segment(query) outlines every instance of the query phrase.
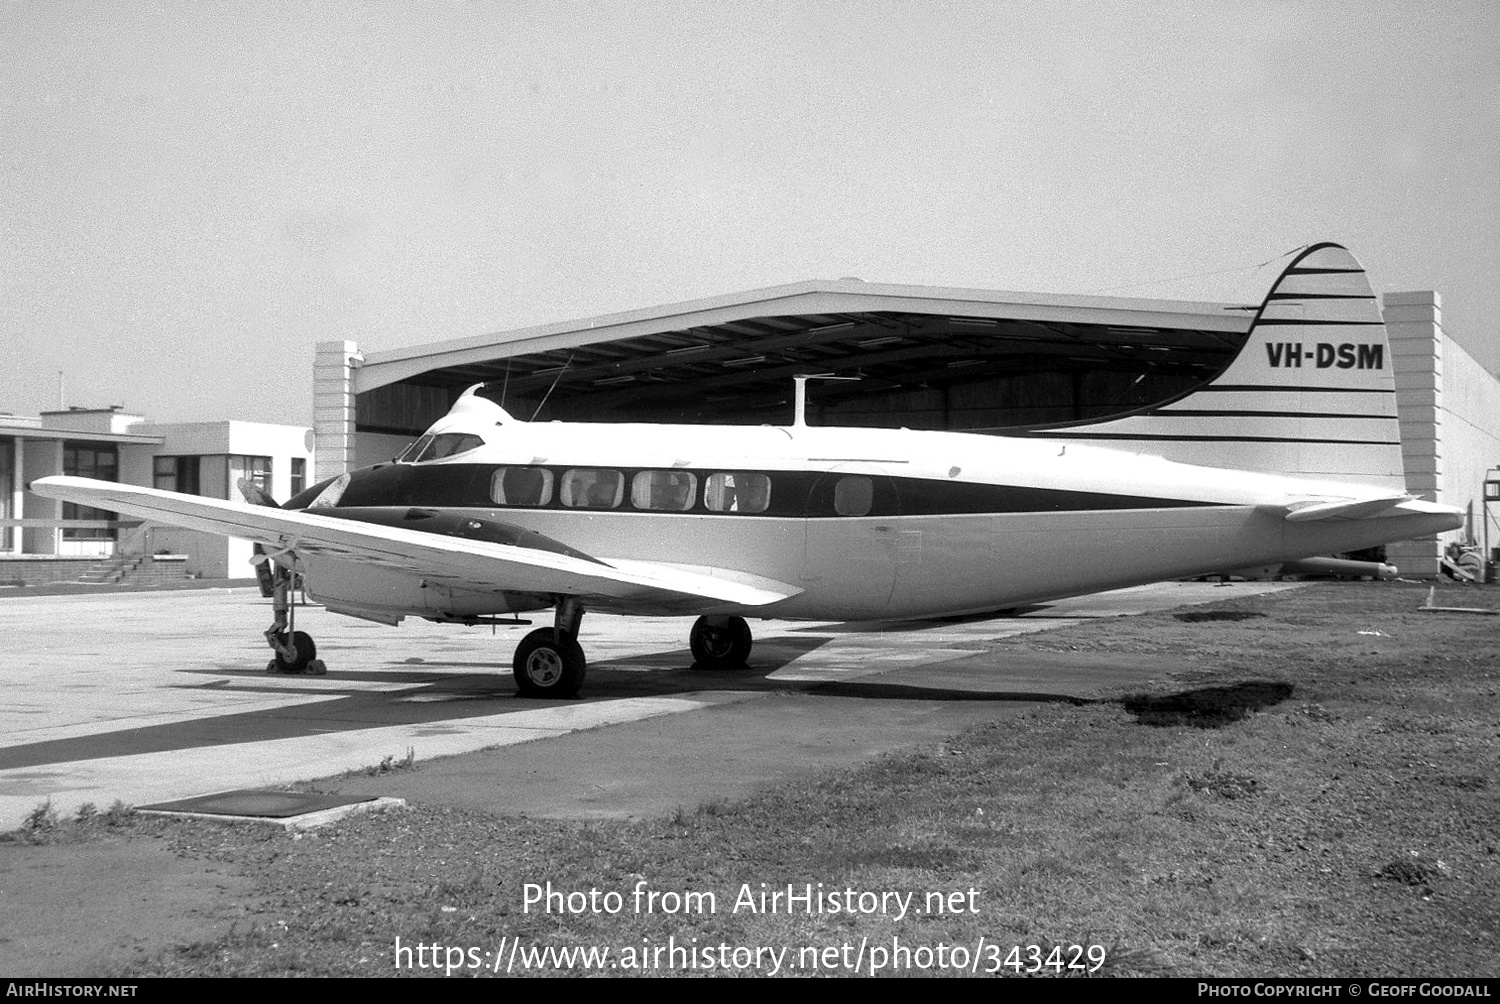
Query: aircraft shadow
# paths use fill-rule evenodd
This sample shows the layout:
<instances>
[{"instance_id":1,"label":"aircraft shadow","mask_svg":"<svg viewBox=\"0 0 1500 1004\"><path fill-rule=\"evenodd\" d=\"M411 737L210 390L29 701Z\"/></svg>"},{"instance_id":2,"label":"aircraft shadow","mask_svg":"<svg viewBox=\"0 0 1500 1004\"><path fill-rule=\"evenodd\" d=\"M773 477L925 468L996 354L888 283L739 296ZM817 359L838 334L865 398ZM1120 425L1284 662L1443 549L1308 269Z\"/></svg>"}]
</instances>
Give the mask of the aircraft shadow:
<instances>
[{"instance_id":1,"label":"aircraft shadow","mask_svg":"<svg viewBox=\"0 0 1500 1004\"><path fill-rule=\"evenodd\" d=\"M993 691L930 687L856 680L815 684L800 688L800 692L817 696L854 698L872 700L920 700L954 702L989 702L1060 703L1080 706L1099 702L1092 699L1057 693L1022 691Z\"/></svg>"},{"instance_id":2,"label":"aircraft shadow","mask_svg":"<svg viewBox=\"0 0 1500 1004\"><path fill-rule=\"evenodd\" d=\"M1133 695L1120 699L1119 703L1142 724L1155 727L1187 726L1205 729L1219 728L1241 720L1253 713L1282 703L1294 693L1294 684L1277 681L1246 681L1237 684L1202 688L1166 696L1143 694Z\"/></svg>"},{"instance_id":3,"label":"aircraft shadow","mask_svg":"<svg viewBox=\"0 0 1500 1004\"><path fill-rule=\"evenodd\" d=\"M908 631L945 625L980 623L1000 619L1009 619L1049 609L1047 604L1034 604L998 610L947 617L910 619L906 620L883 620L824 623L790 628L793 632L805 630L834 634L863 634Z\"/></svg>"},{"instance_id":4,"label":"aircraft shadow","mask_svg":"<svg viewBox=\"0 0 1500 1004\"><path fill-rule=\"evenodd\" d=\"M931 686L866 678L840 681L800 681L773 678L774 673L835 639L833 632L778 637L757 648L749 668L736 671L697 670L687 649L604 660L590 667L582 702L519 698L510 672L499 672L494 663L425 661L419 673L410 662L398 662L385 669L345 674L336 669L299 687L299 677L269 676L256 667L206 667L182 675L209 677L205 684L173 683L168 686L242 693L316 695L325 700L209 716L181 721L0 748L0 769L28 768L64 762L301 737L386 726L439 724L575 703L596 703L633 697L668 697L713 690L758 693L793 692L823 697L894 701L1085 703L1079 698L1046 692L964 689L947 683Z\"/></svg>"},{"instance_id":5,"label":"aircraft shadow","mask_svg":"<svg viewBox=\"0 0 1500 1004\"><path fill-rule=\"evenodd\" d=\"M684 649L602 661L589 669L586 696L579 702L519 698L509 672L496 672L493 663L426 661L418 673L402 662L388 670L342 674L335 669L319 680L319 687L297 686L297 677L269 677L253 668L192 671L215 679L205 684L172 686L242 692L315 694L324 700L0 748L0 769L30 768L55 763L308 736L388 726L448 723L575 703L596 703L633 697L668 697L715 690L754 693L790 692L818 697L882 701L913 701L1070 704L1119 703L1145 726L1218 728L1286 700L1295 691L1291 684L1261 680L1204 688L1168 695L1139 694L1107 700L1029 689L985 689L982 676L972 688L953 686L951 677L930 686L880 676L828 681L777 679L772 674L835 639L835 632L780 637L757 649L750 668L737 671L705 671L692 668L692 655ZM339 680L349 681L349 689L338 688ZM388 685L369 690L370 682Z\"/></svg>"}]
</instances>

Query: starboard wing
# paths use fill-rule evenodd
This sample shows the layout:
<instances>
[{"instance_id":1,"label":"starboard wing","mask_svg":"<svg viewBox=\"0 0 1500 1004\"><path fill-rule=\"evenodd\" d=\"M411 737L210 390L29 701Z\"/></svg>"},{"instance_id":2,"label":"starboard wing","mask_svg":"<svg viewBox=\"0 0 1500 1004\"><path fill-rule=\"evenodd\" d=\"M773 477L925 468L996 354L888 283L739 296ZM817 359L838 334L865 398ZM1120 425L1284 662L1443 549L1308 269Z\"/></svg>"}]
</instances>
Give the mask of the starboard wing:
<instances>
[{"instance_id":1,"label":"starboard wing","mask_svg":"<svg viewBox=\"0 0 1500 1004\"><path fill-rule=\"evenodd\" d=\"M372 565L470 589L562 595L646 603L657 597L665 599L700 598L749 607L765 606L799 594L800 587L729 569L677 565L639 560L619 561L442 535L327 516L305 510L287 510L70 476L53 476L33 481L29 489L36 494L187 528L250 540L262 544L271 555L291 555L300 560L325 556Z\"/></svg>"}]
</instances>

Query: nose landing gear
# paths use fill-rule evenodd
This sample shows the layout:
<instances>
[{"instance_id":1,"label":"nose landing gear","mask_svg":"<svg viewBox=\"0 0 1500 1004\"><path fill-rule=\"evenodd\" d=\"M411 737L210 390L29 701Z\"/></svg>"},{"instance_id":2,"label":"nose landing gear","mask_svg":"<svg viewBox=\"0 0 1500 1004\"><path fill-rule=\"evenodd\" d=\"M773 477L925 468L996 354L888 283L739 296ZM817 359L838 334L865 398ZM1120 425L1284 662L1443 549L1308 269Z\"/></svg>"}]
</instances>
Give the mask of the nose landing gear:
<instances>
[{"instance_id":1,"label":"nose landing gear","mask_svg":"<svg viewBox=\"0 0 1500 1004\"><path fill-rule=\"evenodd\" d=\"M266 667L266 673L325 675L328 670L322 660L316 658L316 647L312 637L305 632L295 630L295 603L291 594L294 583L293 573L278 567L271 571L273 586L272 600L275 619L264 635L275 656ZM272 564L267 560L262 566Z\"/></svg>"}]
</instances>

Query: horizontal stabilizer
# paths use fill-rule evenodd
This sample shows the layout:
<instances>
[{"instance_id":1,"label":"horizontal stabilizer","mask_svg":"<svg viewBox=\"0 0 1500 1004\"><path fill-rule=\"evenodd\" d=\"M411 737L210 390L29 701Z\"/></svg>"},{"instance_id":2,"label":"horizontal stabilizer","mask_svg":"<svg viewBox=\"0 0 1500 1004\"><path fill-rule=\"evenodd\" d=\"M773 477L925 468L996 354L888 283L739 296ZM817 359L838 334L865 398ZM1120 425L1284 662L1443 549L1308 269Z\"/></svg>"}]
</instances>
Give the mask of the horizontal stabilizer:
<instances>
[{"instance_id":1,"label":"horizontal stabilizer","mask_svg":"<svg viewBox=\"0 0 1500 1004\"><path fill-rule=\"evenodd\" d=\"M1404 502L1411 501L1414 496L1393 494L1372 499L1312 500L1296 503L1290 507L1285 519L1290 522L1308 522L1335 518L1356 519L1376 515Z\"/></svg>"}]
</instances>

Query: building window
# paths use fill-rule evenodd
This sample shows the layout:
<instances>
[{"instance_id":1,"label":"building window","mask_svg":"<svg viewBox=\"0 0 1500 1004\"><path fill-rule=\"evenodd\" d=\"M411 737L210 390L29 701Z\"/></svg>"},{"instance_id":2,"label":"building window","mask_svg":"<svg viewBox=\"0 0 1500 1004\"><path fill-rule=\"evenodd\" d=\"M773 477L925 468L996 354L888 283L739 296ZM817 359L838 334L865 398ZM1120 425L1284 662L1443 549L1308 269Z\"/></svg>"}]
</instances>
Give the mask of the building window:
<instances>
[{"instance_id":1,"label":"building window","mask_svg":"<svg viewBox=\"0 0 1500 1004\"><path fill-rule=\"evenodd\" d=\"M196 495L200 494L200 465L198 456L156 456L154 460L154 487L158 489Z\"/></svg>"},{"instance_id":2,"label":"building window","mask_svg":"<svg viewBox=\"0 0 1500 1004\"><path fill-rule=\"evenodd\" d=\"M0 519L8 520L17 518L13 512L14 472L14 456L15 444L13 439L0 440ZM0 527L0 551L10 551L13 547L13 535L11 527Z\"/></svg>"},{"instance_id":3,"label":"building window","mask_svg":"<svg viewBox=\"0 0 1500 1004\"><path fill-rule=\"evenodd\" d=\"M306 466L307 462L305 458L290 458L290 495L295 496L305 490L307 477L306 472Z\"/></svg>"},{"instance_id":4,"label":"building window","mask_svg":"<svg viewBox=\"0 0 1500 1004\"><path fill-rule=\"evenodd\" d=\"M64 444L63 474L112 482L118 480L118 457L116 445L111 443L86 443L68 442ZM67 520L114 520L118 518L116 513L66 502L62 506L62 519ZM63 540L114 540L118 531L113 529L102 528L63 528Z\"/></svg>"},{"instance_id":5,"label":"building window","mask_svg":"<svg viewBox=\"0 0 1500 1004\"><path fill-rule=\"evenodd\" d=\"M247 479L269 494L272 482L272 461L270 457L236 455L229 458L229 490L236 488L240 479ZM238 492L226 492L226 497L238 497Z\"/></svg>"}]
</instances>

